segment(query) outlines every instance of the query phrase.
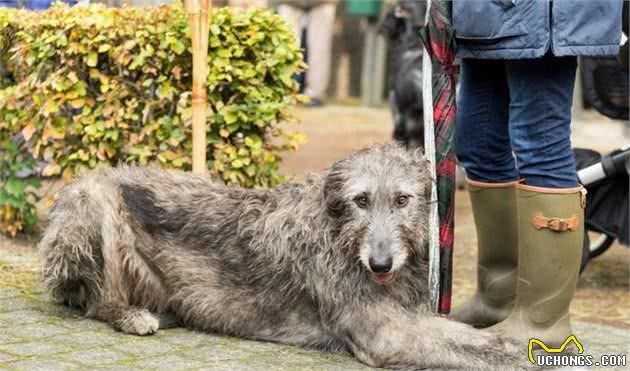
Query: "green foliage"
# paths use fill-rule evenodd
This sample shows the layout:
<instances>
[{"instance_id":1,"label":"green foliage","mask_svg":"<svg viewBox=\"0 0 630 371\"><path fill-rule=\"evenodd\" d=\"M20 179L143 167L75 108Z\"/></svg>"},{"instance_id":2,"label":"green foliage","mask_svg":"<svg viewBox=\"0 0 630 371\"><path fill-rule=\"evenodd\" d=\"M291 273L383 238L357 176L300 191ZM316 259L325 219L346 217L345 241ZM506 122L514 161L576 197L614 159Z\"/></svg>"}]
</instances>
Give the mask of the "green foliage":
<instances>
[{"instance_id":1,"label":"green foliage","mask_svg":"<svg viewBox=\"0 0 630 371\"><path fill-rule=\"evenodd\" d=\"M165 168L191 169L191 113L192 57L187 15L180 4L143 9L113 8L91 5L87 8L71 7L59 4L41 13L0 7L0 61L13 76L11 84L0 76L0 133L10 133L7 139L21 133L34 159L43 159L51 163L42 171L45 176L62 175L67 180L87 169L124 163L146 164L156 163ZM288 26L277 16L266 10L239 11L218 7L211 12L208 57L208 117L207 122L208 164L211 174L220 177L226 182L246 186L276 186L282 179L278 172L281 152L296 148L304 139L302 135L286 133L278 124L287 118L287 109L299 99L292 75L304 67L299 47Z\"/></svg>"},{"instance_id":2,"label":"green foliage","mask_svg":"<svg viewBox=\"0 0 630 371\"><path fill-rule=\"evenodd\" d=\"M37 196L36 191L40 184L39 179L21 179L16 176L19 172L29 170L34 166L35 162L26 151L19 151L17 143L10 141L6 135L0 135L0 233L6 233L14 237L19 231L31 232L37 223L37 217L34 204L37 200Z\"/></svg>"}]
</instances>

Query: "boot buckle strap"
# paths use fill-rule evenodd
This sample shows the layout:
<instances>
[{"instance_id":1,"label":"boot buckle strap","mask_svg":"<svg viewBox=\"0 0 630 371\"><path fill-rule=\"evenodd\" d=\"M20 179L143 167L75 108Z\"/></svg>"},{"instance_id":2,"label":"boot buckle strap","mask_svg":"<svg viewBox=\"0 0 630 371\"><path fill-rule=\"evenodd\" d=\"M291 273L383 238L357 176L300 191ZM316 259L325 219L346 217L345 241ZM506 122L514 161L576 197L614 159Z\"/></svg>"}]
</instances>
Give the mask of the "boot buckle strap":
<instances>
[{"instance_id":1,"label":"boot buckle strap","mask_svg":"<svg viewBox=\"0 0 630 371\"><path fill-rule=\"evenodd\" d=\"M546 217L539 213L537 213L532 219L533 226L537 229L542 229L546 228L550 230L558 232L571 231L576 231L578 223L577 217L578 216L574 215L568 218L551 217L551 218Z\"/></svg>"}]
</instances>

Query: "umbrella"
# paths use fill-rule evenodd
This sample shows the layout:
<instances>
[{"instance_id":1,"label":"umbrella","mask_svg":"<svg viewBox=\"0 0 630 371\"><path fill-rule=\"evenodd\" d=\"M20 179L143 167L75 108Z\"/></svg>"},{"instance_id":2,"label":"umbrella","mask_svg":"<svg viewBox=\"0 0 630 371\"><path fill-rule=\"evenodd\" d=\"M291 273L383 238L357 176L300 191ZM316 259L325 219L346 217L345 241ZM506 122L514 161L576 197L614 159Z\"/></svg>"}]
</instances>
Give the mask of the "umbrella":
<instances>
[{"instance_id":1,"label":"umbrella","mask_svg":"<svg viewBox=\"0 0 630 371\"><path fill-rule=\"evenodd\" d=\"M429 0L426 25L418 32L425 47L425 53L423 61L423 74L426 78L423 87L425 113L425 154L432 164L436 183L432 196L432 209L429 226L431 238L429 247L431 304L433 311L440 313L449 313L451 304L452 269L452 259L454 236L454 202L456 159L453 148L456 116L456 82L457 66L453 64L455 57L455 43L450 0Z\"/></svg>"}]
</instances>

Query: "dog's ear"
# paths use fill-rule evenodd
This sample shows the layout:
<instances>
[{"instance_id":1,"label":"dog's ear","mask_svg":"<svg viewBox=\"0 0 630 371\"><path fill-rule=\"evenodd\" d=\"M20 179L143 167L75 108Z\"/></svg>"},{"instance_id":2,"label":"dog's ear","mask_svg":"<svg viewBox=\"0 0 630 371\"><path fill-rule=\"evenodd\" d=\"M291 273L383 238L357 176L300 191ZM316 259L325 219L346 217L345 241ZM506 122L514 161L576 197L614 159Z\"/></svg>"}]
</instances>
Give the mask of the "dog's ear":
<instances>
[{"instance_id":1,"label":"dog's ear","mask_svg":"<svg viewBox=\"0 0 630 371\"><path fill-rule=\"evenodd\" d=\"M409 1L403 1L407 3L406 8L408 8L410 13L410 19L412 24L417 28L421 27L425 25L425 18L427 10L427 5L428 5L426 0L413 0Z\"/></svg>"},{"instance_id":2,"label":"dog's ear","mask_svg":"<svg viewBox=\"0 0 630 371\"><path fill-rule=\"evenodd\" d=\"M399 37L403 30L404 25L401 19L397 18L395 14L393 8L386 13L381 22L379 31L391 42L395 41Z\"/></svg>"},{"instance_id":3,"label":"dog's ear","mask_svg":"<svg viewBox=\"0 0 630 371\"><path fill-rule=\"evenodd\" d=\"M323 192L323 198L328 215L332 217L337 218L343 215L346 206L346 202L343 198L343 187L346 181L341 168L341 164L338 162L327 172L324 179Z\"/></svg>"}]
</instances>

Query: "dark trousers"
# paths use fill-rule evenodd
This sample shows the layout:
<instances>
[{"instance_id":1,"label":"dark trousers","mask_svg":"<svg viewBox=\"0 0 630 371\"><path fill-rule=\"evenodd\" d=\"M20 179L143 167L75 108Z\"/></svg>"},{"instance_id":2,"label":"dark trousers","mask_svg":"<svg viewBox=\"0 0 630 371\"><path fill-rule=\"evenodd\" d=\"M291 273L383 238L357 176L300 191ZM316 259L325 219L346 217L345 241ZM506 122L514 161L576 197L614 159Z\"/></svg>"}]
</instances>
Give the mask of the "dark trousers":
<instances>
[{"instance_id":1,"label":"dark trousers","mask_svg":"<svg viewBox=\"0 0 630 371\"><path fill-rule=\"evenodd\" d=\"M576 57L556 57L548 55L538 59L508 60L491 60L463 59L462 64L461 82L458 99L458 110L456 140L457 155L471 180L491 183L513 181L522 178L527 185L552 188L569 188L578 185L570 138L571 109L577 62Z\"/></svg>"}]
</instances>

